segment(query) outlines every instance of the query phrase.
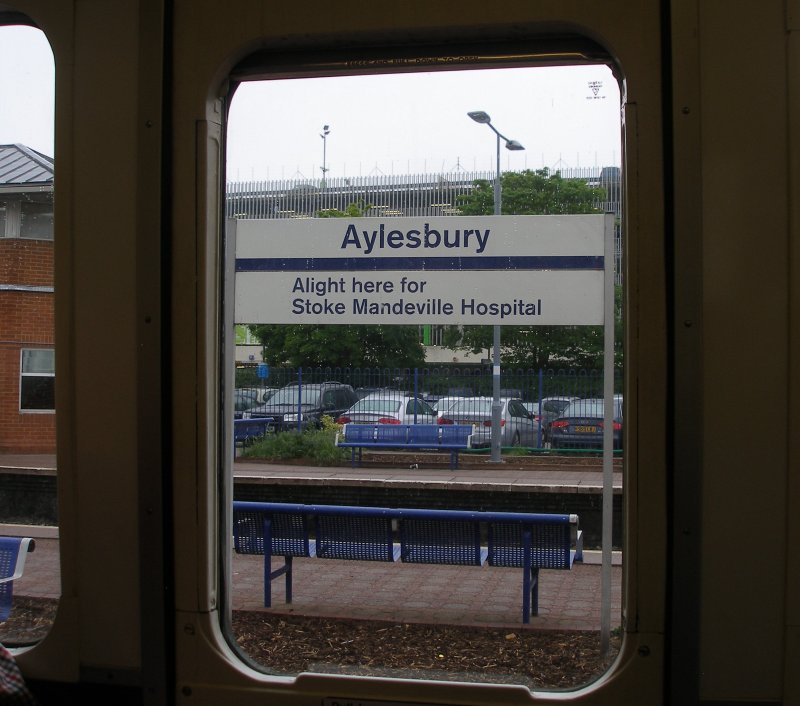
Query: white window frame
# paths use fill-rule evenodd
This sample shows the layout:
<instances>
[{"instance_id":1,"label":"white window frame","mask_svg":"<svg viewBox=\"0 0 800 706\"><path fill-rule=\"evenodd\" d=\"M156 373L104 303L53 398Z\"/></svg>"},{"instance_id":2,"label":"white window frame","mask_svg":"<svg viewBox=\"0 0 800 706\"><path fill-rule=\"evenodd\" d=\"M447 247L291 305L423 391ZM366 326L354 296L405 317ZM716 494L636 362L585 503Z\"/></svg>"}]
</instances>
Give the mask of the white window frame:
<instances>
[{"instance_id":1,"label":"white window frame","mask_svg":"<svg viewBox=\"0 0 800 706\"><path fill-rule=\"evenodd\" d=\"M29 347L20 349L19 382L19 392L18 405L20 414L55 414L55 400L54 398L52 408L42 409L31 409L23 407L23 381L25 378L40 377L45 377L55 379L55 348L31 348ZM24 371L25 352L44 351L52 352L52 372L28 372Z\"/></svg>"}]
</instances>

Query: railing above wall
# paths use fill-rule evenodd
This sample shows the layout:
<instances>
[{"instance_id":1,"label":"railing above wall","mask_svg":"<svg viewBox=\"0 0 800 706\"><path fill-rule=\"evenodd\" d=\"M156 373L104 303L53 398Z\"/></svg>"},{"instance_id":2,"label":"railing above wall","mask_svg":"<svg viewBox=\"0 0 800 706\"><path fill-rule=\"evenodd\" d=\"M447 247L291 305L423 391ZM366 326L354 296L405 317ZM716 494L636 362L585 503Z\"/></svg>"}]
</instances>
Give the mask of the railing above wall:
<instances>
[{"instance_id":1,"label":"railing above wall","mask_svg":"<svg viewBox=\"0 0 800 706\"><path fill-rule=\"evenodd\" d=\"M259 181L228 182L226 192L227 218L269 219L280 218L309 218L326 209L346 210L351 204L363 204L366 216L446 216L459 215L458 200L460 196L471 193L477 180L494 180L494 172L464 171L437 174L380 175L328 178L321 180L300 179ZM606 188L606 200L597 203L597 208L620 215L621 210L620 171L611 166L555 170L565 179L581 179L592 185Z\"/></svg>"}]
</instances>

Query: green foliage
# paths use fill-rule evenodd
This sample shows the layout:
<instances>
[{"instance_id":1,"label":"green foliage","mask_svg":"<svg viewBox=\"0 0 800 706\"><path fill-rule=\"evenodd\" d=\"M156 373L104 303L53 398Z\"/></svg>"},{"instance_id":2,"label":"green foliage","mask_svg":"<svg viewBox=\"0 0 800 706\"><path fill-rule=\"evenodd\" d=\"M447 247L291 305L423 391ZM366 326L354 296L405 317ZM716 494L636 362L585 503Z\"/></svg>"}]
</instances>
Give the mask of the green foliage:
<instances>
[{"instance_id":1,"label":"green foliage","mask_svg":"<svg viewBox=\"0 0 800 706\"><path fill-rule=\"evenodd\" d=\"M324 431L329 433L333 433L334 435L342 430L343 425L336 423L334 419L329 415L322 415L320 418L320 428Z\"/></svg>"},{"instance_id":2,"label":"green foliage","mask_svg":"<svg viewBox=\"0 0 800 706\"><path fill-rule=\"evenodd\" d=\"M501 334L501 357L505 366L536 369L563 366L602 369L604 342L603 328L599 326L538 326L503 326ZM493 326L469 326L460 331L446 331L445 340L450 347L468 349L474 353L493 348ZM622 338L623 332L622 309L622 287L616 286L615 291L615 365L620 366L623 358Z\"/></svg>"},{"instance_id":3,"label":"green foliage","mask_svg":"<svg viewBox=\"0 0 800 706\"><path fill-rule=\"evenodd\" d=\"M550 174L548 167L537 170L525 170L521 172L506 172L501 175L502 201L502 213L517 215L578 214L603 212L594 205L605 198L605 189L592 187L580 179L563 179L559 173ZM464 215L490 215L494 213L494 183L487 180L476 180L474 191L459 197L459 208Z\"/></svg>"},{"instance_id":4,"label":"green foliage","mask_svg":"<svg viewBox=\"0 0 800 706\"><path fill-rule=\"evenodd\" d=\"M305 459L309 464L319 466L337 465L349 457L348 451L334 445L335 435L333 428L337 426L329 416L327 425L323 422L323 428L318 430L294 431L286 431L278 433L269 433L251 445L245 448L243 455L250 458L261 458L272 461L277 461L293 459Z\"/></svg>"},{"instance_id":5,"label":"green foliage","mask_svg":"<svg viewBox=\"0 0 800 706\"><path fill-rule=\"evenodd\" d=\"M597 367L602 365L603 349L603 327L549 326L503 326L501 337L501 357L505 365L535 368L546 368L554 365L567 365L579 367ZM508 172L501 175L502 197L502 213L517 215L579 214L602 212L594 205L605 198L605 189L591 187L581 179L563 179L558 172L552 174L545 168L533 171ZM468 326L461 329L449 326L445 333L444 342L449 347L470 350L474 353L493 348L493 326ZM486 180L475 181L476 189L460 198L460 210L468 215L488 215L494 213L494 183ZM621 287L616 292L615 360L621 365L622 349Z\"/></svg>"},{"instance_id":6,"label":"green foliage","mask_svg":"<svg viewBox=\"0 0 800 706\"><path fill-rule=\"evenodd\" d=\"M366 215L367 211L374 207L361 200L357 202L349 204L344 211L334 208L326 209L322 209L316 212L315 216L318 218L343 218L362 217Z\"/></svg>"},{"instance_id":7,"label":"green foliage","mask_svg":"<svg viewBox=\"0 0 800 706\"><path fill-rule=\"evenodd\" d=\"M256 366L251 366L249 367L237 367L235 370L235 382L234 386L237 388L248 387L256 387L261 385L262 381L258 378Z\"/></svg>"},{"instance_id":8,"label":"green foliage","mask_svg":"<svg viewBox=\"0 0 800 706\"><path fill-rule=\"evenodd\" d=\"M418 367L424 364L424 348L420 342L416 326L370 325L300 325L266 324L248 327L264 346L264 361L277 366L287 364L292 366L313 367L384 367L395 368Z\"/></svg>"}]
</instances>

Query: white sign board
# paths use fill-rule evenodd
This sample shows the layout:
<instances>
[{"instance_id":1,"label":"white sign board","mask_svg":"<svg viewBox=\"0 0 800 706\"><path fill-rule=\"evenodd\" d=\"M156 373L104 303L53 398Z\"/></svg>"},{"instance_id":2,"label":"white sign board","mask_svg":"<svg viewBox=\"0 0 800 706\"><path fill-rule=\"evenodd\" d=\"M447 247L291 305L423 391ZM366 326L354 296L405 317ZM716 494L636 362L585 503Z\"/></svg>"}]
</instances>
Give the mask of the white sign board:
<instances>
[{"instance_id":1,"label":"white sign board","mask_svg":"<svg viewBox=\"0 0 800 706\"><path fill-rule=\"evenodd\" d=\"M301 220L240 220L232 222L230 231L235 240L235 321L248 323L385 324L599 325L603 323L605 239L613 227L613 216L600 215L305 219Z\"/></svg>"}]
</instances>

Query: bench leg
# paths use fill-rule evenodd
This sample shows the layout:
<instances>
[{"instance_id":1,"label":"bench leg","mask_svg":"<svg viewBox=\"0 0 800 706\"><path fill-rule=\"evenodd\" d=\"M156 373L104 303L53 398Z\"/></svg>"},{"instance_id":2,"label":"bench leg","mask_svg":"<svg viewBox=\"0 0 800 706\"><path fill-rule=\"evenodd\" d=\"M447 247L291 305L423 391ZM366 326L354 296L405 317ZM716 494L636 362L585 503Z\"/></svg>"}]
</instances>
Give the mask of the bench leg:
<instances>
[{"instance_id":1,"label":"bench leg","mask_svg":"<svg viewBox=\"0 0 800 706\"><path fill-rule=\"evenodd\" d=\"M538 576L539 568L532 566L532 533L530 528L525 528L522 533L523 547L523 624L529 624L531 615L538 615Z\"/></svg>"},{"instance_id":2,"label":"bench leg","mask_svg":"<svg viewBox=\"0 0 800 706\"><path fill-rule=\"evenodd\" d=\"M283 566L273 571L271 569L271 557L267 558L265 554L265 574L264 597L264 606L267 608L271 607L271 581L285 574L285 587L286 603L292 603L292 580L293 556L285 556Z\"/></svg>"}]
</instances>

